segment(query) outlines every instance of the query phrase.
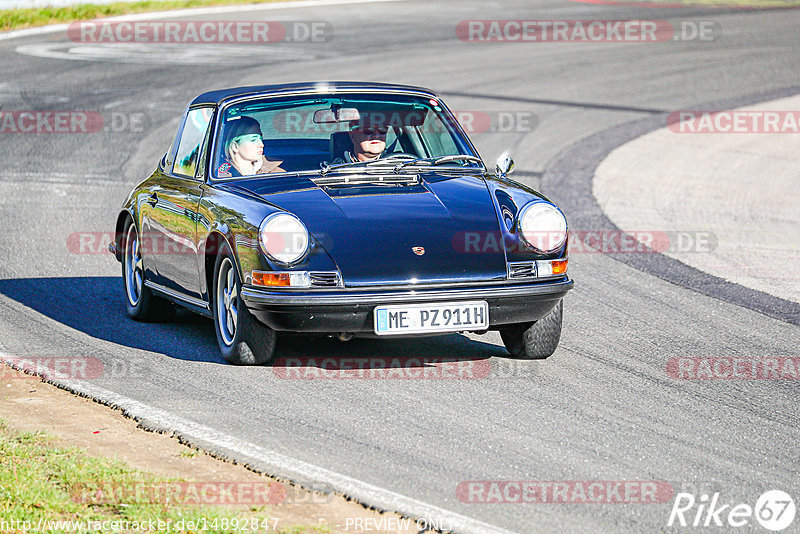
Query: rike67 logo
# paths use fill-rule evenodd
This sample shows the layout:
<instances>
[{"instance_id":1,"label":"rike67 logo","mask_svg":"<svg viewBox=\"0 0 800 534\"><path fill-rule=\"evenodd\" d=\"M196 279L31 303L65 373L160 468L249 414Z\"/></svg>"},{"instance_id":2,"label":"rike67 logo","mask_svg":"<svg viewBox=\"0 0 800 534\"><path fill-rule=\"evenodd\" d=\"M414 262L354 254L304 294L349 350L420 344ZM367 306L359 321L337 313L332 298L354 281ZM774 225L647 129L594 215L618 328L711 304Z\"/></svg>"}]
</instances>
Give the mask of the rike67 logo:
<instances>
[{"instance_id":1,"label":"rike67 logo","mask_svg":"<svg viewBox=\"0 0 800 534\"><path fill-rule=\"evenodd\" d=\"M771 531L782 531L792 524L796 513L796 506L791 496L785 492L778 490L771 490L762 494L757 500L754 507L746 503L733 504L721 501L719 491L712 495L702 494L698 500L692 493L677 493L668 521L666 526L697 527L723 527L727 529L748 526L754 517L761 526Z\"/></svg>"}]
</instances>

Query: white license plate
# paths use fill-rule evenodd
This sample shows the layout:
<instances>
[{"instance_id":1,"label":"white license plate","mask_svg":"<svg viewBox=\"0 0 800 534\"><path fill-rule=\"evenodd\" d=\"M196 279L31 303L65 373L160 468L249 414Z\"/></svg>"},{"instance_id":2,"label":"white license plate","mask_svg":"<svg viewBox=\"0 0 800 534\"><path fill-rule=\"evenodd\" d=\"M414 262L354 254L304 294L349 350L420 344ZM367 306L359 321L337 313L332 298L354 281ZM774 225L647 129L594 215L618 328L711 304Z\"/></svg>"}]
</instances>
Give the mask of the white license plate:
<instances>
[{"instance_id":1,"label":"white license plate","mask_svg":"<svg viewBox=\"0 0 800 534\"><path fill-rule=\"evenodd\" d=\"M374 311L374 325L375 333L379 335L408 334L436 332L452 332L487 329L489 325L488 303L484 301L472 301L468 302L377 306Z\"/></svg>"}]
</instances>

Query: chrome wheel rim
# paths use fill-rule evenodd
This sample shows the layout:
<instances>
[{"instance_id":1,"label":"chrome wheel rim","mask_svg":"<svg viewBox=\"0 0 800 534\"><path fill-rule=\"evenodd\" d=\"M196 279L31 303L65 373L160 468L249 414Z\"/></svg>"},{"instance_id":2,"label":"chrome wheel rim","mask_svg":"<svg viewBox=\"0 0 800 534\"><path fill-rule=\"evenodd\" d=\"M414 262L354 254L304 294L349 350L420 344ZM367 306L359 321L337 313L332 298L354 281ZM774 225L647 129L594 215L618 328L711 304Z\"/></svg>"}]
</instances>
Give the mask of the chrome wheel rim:
<instances>
[{"instance_id":1,"label":"chrome wheel rim","mask_svg":"<svg viewBox=\"0 0 800 534\"><path fill-rule=\"evenodd\" d=\"M218 274L216 286L216 308L218 328L223 342L228 346L232 345L235 336L238 323L238 313L239 301L238 292L233 265L230 259L226 257L221 262Z\"/></svg>"},{"instance_id":2,"label":"chrome wheel rim","mask_svg":"<svg viewBox=\"0 0 800 534\"><path fill-rule=\"evenodd\" d=\"M126 293L129 303L134 307L138 304L140 299L143 281L143 262L137 233L134 225L130 224L125 240L126 245L125 254L125 261Z\"/></svg>"}]
</instances>

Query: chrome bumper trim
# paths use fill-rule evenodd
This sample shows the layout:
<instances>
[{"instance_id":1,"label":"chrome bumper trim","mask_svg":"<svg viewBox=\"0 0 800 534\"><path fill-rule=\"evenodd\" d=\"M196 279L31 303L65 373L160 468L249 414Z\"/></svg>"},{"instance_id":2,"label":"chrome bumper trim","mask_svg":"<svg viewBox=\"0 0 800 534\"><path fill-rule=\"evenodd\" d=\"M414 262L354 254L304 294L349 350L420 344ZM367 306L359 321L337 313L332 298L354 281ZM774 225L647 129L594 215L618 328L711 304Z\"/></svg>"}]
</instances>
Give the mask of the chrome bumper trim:
<instances>
[{"instance_id":1,"label":"chrome bumper trim","mask_svg":"<svg viewBox=\"0 0 800 534\"><path fill-rule=\"evenodd\" d=\"M151 281L145 279L145 286L151 289L178 300L203 309L210 310L210 306L207 302L184 294Z\"/></svg>"},{"instance_id":2,"label":"chrome bumper trim","mask_svg":"<svg viewBox=\"0 0 800 534\"><path fill-rule=\"evenodd\" d=\"M362 288L308 293L304 292L272 291L251 287L244 287L241 293L242 297L249 306L269 305L286 306L337 306L383 304L411 302L442 301L442 300L493 299L529 296L534 298L565 293L573 287L573 280L567 279L562 281L475 288L443 288L418 290L406 287L393 290L366 290Z\"/></svg>"}]
</instances>

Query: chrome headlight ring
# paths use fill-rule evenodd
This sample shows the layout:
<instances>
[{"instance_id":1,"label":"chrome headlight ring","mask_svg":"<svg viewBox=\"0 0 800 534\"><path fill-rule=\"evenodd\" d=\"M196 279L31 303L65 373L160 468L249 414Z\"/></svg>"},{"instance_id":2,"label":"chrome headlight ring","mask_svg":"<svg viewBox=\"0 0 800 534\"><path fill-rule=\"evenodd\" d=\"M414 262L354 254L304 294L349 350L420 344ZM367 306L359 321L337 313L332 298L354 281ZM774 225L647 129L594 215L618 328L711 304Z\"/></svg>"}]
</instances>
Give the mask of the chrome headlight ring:
<instances>
[{"instance_id":1,"label":"chrome headlight ring","mask_svg":"<svg viewBox=\"0 0 800 534\"><path fill-rule=\"evenodd\" d=\"M290 265L298 263L307 255L310 245L310 236L305 226L297 216L286 212L277 212L265 217L259 228L259 245L268 258L282 265Z\"/></svg>"},{"instance_id":2,"label":"chrome headlight ring","mask_svg":"<svg viewBox=\"0 0 800 534\"><path fill-rule=\"evenodd\" d=\"M563 246L567 238L567 221L562 212L552 203L541 200L535 200L526 204L517 215L517 228L523 242L539 253L553 253Z\"/></svg>"}]
</instances>

